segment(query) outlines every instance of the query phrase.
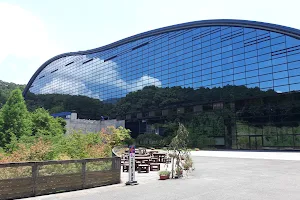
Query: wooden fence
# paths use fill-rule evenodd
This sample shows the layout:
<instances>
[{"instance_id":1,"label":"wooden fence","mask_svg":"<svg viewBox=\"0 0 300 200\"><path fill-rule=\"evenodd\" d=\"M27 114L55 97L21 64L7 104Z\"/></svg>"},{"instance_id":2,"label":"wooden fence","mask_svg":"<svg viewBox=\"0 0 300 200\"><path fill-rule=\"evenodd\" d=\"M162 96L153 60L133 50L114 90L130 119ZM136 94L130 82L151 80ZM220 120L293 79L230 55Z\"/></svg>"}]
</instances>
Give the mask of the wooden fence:
<instances>
[{"instance_id":1,"label":"wooden fence","mask_svg":"<svg viewBox=\"0 0 300 200\"><path fill-rule=\"evenodd\" d=\"M50 161L40 162L33 162L11 163L0 164L0 199L11 199L28 197L47 194L69 191L101 186L120 183L120 170L121 166L119 157L112 158L87 159L79 160Z\"/></svg>"}]
</instances>

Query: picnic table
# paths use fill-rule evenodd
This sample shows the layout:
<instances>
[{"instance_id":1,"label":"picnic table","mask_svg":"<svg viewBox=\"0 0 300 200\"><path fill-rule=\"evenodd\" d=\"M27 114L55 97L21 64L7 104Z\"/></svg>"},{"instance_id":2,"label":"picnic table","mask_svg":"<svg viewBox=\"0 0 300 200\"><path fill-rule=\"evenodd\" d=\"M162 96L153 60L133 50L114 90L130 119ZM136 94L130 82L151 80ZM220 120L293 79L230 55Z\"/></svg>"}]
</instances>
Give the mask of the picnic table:
<instances>
[{"instance_id":1,"label":"picnic table","mask_svg":"<svg viewBox=\"0 0 300 200\"><path fill-rule=\"evenodd\" d=\"M144 155L146 154L146 148L138 148L138 150L139 154Z\"/></svg>"},{"instance_id":2,"label":"picnic table","mask_svg":"<svg viewBox=\"0 0 300 200\"><path fill-rule=\"evenodd\" d=\"M156 150L150 150L149 153L152 157L153 153L158 153L160 151Z\"/></svg>"},{"instance_id":3,"label":"picnic table","mask_svg":"<svg viewBox=\"0 0 300 200\"><path fill-rule=\"evenodd\" d=\"M156 158L158 158L158 162L161 163L163 163L163 161L166 156L166 154L164 153L153 153L153 156Z\"/></svg>"},{"instance_id":4,"label":"picnic table","mask_svg":"<svg viewBox=\"0 0 300 200\"><path fill-rule=\"evenodd\" d=\"M150 157L150 154L143 154L145 155L141 154L135 154L135 157Z\"/></svg>"},{"instance_id":5,"label":"picnic table","mask_svg":"<svg viewBox=\"0 0 300 200\"><path fill-rule=\"evenodd\" d=\"M140 161L141 163L145 163L149 164L151 157L135 157L136 162L137 161Z\"/></svg>"}]
</instances>

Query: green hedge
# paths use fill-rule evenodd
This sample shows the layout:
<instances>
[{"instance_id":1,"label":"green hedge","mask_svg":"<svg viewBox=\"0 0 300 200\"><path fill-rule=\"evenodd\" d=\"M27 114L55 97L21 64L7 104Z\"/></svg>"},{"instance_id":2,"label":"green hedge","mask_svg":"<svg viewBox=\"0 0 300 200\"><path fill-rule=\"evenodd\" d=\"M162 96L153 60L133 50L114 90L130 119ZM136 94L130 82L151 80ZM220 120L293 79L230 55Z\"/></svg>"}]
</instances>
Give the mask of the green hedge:
<instances>
[{"instance_id":1,"label":"green hedge","mask_svg":"<svg viewBox=\"0 0 300 200\"><path fill-rule=\"evenodd\" d=\"M155 134L140 134L136 139L136 144L137 146L150 147L162 147L166 145L166 141L165 140L162 136Z\"/></svg>"}]
</instances>

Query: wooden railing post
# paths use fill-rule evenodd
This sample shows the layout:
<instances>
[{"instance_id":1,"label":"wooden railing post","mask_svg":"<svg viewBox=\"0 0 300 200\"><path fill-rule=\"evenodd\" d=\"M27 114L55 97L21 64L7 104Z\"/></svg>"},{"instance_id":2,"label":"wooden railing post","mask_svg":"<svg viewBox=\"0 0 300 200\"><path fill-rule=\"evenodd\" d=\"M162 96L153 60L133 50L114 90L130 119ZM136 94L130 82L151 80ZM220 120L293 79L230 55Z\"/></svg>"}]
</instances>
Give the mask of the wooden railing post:
<instances>
[{"instance_id":1,"label":"wooden railing post","mask_svg":"<svg viewBox=\"0 0 300 200\"><path fill-rule=\"evenodd\" d=\"M38 184L36 184L38 173L38 164L36 163L35 162L33 166L32 164L32 190L33 196L36 196L36 185Z\"/></svg>"},{"instance_id":2,"label":"wooden railing post","mask_svg":"<svg viewBox=\"0 0 300 200\"><path fill-rule=\"evenodd\" d=\"M84 159L82 162L82 173L81 171L82 175L82 187L84 190L86 183L86 162Z\"/></svg>"},{"instance_id":3,"label":"wooden railing post","mask_svg":"<svg viewBox=\"0 0 300 200\"><path fill-rule=\"evenodd\" d=\"M110 169L115 170L116 168L116 157L115 157L113 158L112 159L112 168Z\"/></svg>"},{"instance_id":4,"label":"wooden railing post","mask_svg":"<svg viewBox=\"0 0 300 200\"><path fill-rule=\"evenodd\" d=\"M116 168L118 170L122 169L121 168L121 158L119 157L114 158L116 159L115 162L117 163Z\"/></svg>"}]
</instances>

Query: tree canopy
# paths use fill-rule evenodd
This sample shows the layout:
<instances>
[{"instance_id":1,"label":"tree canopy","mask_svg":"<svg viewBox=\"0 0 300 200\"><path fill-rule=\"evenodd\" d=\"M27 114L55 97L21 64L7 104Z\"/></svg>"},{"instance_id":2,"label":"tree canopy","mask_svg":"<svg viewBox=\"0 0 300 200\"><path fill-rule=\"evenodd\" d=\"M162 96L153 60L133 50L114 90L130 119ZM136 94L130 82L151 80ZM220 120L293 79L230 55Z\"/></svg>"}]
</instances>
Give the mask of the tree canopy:
<instances>
[{"instance_id":1,"label":"tree canopy","mask_svg":"<svg viewBox=\"0 0 300 200\"><path fill-rule=\"evenodd\" d=\"M1 123L0 130L1 135L0 136L0 145L3 146L6 144L10 143L11 140L15 138L19 138L23 135L29 136L32 132L31 133L32 124L31 117L28 111L20 89L16 89L14 90L13 90L10 96L7 101L1 109L0 112Z\"/></svg>"},{"instance_id":2,"label":"tree canopy","mask_svg":"<svg viewBox=\"0 0 300 200\"><path fill-rule=\"evenodd\" d=\"M19 84L5 82L0 80L0 108L4 105L7 100L9 96L12 91L13 90L17 88L20 88L22 91L25 87L25 85L17 85Z\"/></svg>"},{"instance_id":3,"label":"tree canopy","mask_svg":"<svg viewBox=\"0 0 300 200\"><path fill-rule=\"evenodd\" d=\"M78 113L78 118L89 119L96 119L100 120L101 116L109 116L114 105L110 103L104 103L98 99L91 98L84 96L77 95L55 94L35 94L28 92L26 99L27 104L30 111L34 111L36 108L43 107L51 113L56 113L68 111L70 112L74 112Z\"/></svg>"},{"instance_id":4,"label":"tree canopy","mask_svg":"<svg viewBox=\"0 0 300 200\"><path fill-rule=\"evenodd\" d=\"M58 118L54 118L50 116L49 112L42 108L38 108L32 113L28 111L23 97L20 89L16 89L11 92L11 94L6 102L0 110L0 147L10 148L14 148L14 144L21 138L26 140L32 136L35 136L32 138L59 136L65 134L65 122Z\"/></svg>"}]
</instances>

